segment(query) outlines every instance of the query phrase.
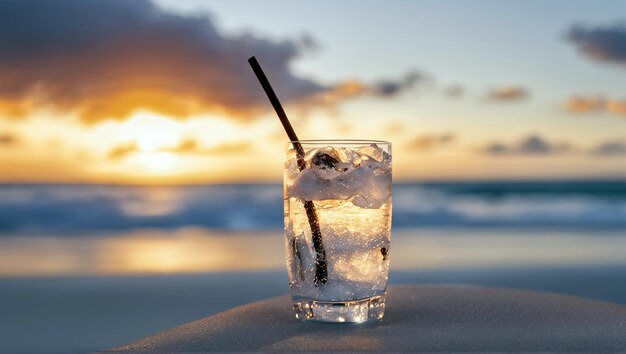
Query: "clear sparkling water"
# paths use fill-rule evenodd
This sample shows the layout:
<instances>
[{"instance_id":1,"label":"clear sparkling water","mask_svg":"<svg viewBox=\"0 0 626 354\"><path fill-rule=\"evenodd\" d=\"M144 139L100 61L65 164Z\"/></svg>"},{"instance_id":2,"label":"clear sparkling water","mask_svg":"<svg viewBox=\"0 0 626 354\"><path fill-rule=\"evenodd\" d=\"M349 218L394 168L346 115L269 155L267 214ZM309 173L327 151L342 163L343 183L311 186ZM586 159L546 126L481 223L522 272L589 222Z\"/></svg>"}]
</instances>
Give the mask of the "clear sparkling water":
<instances>
[{"instance_id":1,"label":"clear sparkling water","mask_svg":"<svg viewBox=\"0 0 626 354\"><path fill-rule=\"evenodd\" d=\"M285 228L288 272L296 317L307 320L350 323L382 318L383 313L389 263L391 216L391 154L374 144L364 146L322 147L308 149L305 156L306 168L300 172L294 151L288 151L285 174ZM328 277L326 284L315 284L316 256L311 228L304 205L304 201L313 201L316 210L326 256Z\"/></svg>"}]
</instances>

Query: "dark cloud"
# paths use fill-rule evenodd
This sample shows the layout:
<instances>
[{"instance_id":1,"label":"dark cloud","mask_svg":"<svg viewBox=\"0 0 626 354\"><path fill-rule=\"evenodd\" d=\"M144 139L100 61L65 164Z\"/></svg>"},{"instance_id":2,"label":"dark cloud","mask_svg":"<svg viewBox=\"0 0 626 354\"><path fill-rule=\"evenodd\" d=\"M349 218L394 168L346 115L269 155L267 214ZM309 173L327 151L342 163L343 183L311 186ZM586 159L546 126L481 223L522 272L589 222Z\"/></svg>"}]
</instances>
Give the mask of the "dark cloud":
<instances>
[{"instance_id":1,"label":"dark cloud","mask_svg":"<svg viewBox=\"0 0 626 354\"><path fill-rule=\"evenodd\" d=\"M248 120L269 106L266 100L245 59L253 55L259 59L282 100L286 103L301 102L332 103L362 94L370 94L386 97L392 96L412 87L422 77L412 73L398 80L384 80L370 85L359 81L327 85L293 74L290 64L314 46L314 40L308 36L292 40L268 40L251 34L223 35L208 17L167 13L146 0L123 1L119 0L5 0L0 2L0 113L7 115L27 115L35 108L45 106L64 112L74 112L85 122L95 122L105 119L123 119L138 109L146 109L174 117L183 117L200 112L216 112Z\"/></svg>"},{"instance_id":2,"label":"dark cloud","mask_svg":"<svg viewBox=\"0 0 626 354\"><path fill-rule=\"evenodd\" d=\"M422 75L415 72L411 72L399 78L380 80L373 83L368 83L358 80L348 80L337 84L313 95L305 101L314 105L334 105L343 100L367 95L384 98L388 98L393 97L410 90L421 83L428 83L430 79Z\"/></svg>"},{"instance_id":3,"label":"dark cloud","mask_svg":"<svg viewBox=\"0 0 626 354\"><path fill-rule=\"evenodd\" d=\"M15 134L9 133L0 133L0 147L5 146L12 146L18 143L18 138Z\"/></svg>"},{"instance_id":4,"label":"dark cloud","mask_svg":"<svg viewBox=\"0 0 626 354\"><path fill-rule=\"evenodd\" d=\"M572 96L563 105L566 111L577 113L596 112L605 112L616 115L626 115L626 99L608 99L600 97Z\"/></svg>"},{"instance_id":5,"label":"dark cloud","mask_svg":"<svg viewBox=\"0 0 626 354\"><path fill-rule=\"evenodd\" d=\"M167 147L158 149L154 152L167 152L181 154L214 155L225 155L241 153L250 151L252 147L250 143L246 142L239 142L222 144L207 148L203 148L195 139L185 139L176 146L167 148ZM113 160L121 159L140 151L138 144L134 143L123 144L114 148L109 152L108 157Z\"/></svg>"},{"instance_id":6,"label":"dark cloud","mask_svg":"<svg viewBox=\"0 0 626 354\"><path fill-rule=\"evenodd\" d=\"M509 144L501 143L493 143L484 147L481 151L486 154L499 156L522 155L536 156L560 154L563 153L575 153L583 156L588 154L599 157L626 156L626 140L609 140L598 143L595 147L589 148L579 148L567 142L551 142L537 135L531 135L518 142Z\"/></svg>"},{"instance_id":7,"label":"dark cloud","mask_svg":"<svg viewBox=\"0 0 626 354\"><path fill-rule=\"evenodd\" d=\"M592 154L600 156L613 156L626 155L626 141L614 140L616 141L607 141L599 144L599 145L592 149Z\"/></svg>"},{"instance_id":8,"label":"dark cloud","mask_svg":"<svg viewBox=\"0 0 626 354\"><path fill-rule=\"evenodd\" d=\"M579 25L573 26L569 31L567 35L567 39L574 43L582 54L593 60L610 63L626 64L626 23L615 23L617 24L601 27L589 28Z\"/></svg>"},{"instance_id":9,"label":"dark cloud","mask_svg":"<svg viewBox=\"0 0 626 354\"><path fill-rule=\"evenodd\" d=\"M528 90L522 87L516 86L504 86L493 89L487 93L487 99L495 101L516 101L521 100L527 98L529 94Z\"/></svg>"},{"instance_id":10,"label":"dark cloud","mask_svg":"<svg viewBox=\"0 0 626 354\"><path fill-rule=\"evenodd\" d=\"M393 96L405 90L412 88L419 82L427 80L427 78L415 72L410 72L403 77L397 80L382 80L378 82L371 85L371 90L373 94L380 96L386 97Z\"/></svg>"},{"instance_id":11,"label":"dark cloud","mask_svg":"<svg viewBox=\"0 0 626 354\"><path fill-rule=\"evenodd\" d=\"M519 142L511 144L497 143L493 143L486 146L482 149L483 152L490 155L547 155L567 152L572 150L572 146L567 143L555 143L548 141L537 135L530 135Z\"/></svg>"},{"instance_id":12,"label":"dark cloud","mask_svg":"<svg viewBox=\"0 0 626 354\"><path fill-rule=\"evenodd\" d=\"M444 134L421 135L417 136L407 143L406 147L413 150L424 151L431 150L449 144L455 140L455 135L451 133L442 133Z\"/></svg>"}]
</instances>

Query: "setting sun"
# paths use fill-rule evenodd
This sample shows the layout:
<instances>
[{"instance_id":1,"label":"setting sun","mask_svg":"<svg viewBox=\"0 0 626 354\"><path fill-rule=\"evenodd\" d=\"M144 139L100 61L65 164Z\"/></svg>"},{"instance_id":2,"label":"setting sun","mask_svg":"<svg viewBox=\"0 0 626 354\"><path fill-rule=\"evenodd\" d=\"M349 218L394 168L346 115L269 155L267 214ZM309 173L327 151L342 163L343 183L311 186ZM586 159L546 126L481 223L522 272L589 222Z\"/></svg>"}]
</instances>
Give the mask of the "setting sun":
<instances>
[{"instance_id":1,"label":"setting sun","mask_svg":"<svg viewBox=\"0 0 626 354\"><path fill-rule=\"evenodd\" d=\"M151 151L145 152L141 151L132 160L142 167L140 173L140 174L157 175L166 175L175 173L176 155L172 153L166 152Z\"/></svg>"},{"instance_id":2,"label":"setting sun","mask_svg":"<svg viewBox=\"0 0 626 354\"><path fill-rule=\"evenodd\" d=\"M180 143L181 138L178 129L177 123L165 118L153 115L142 114L132 118L130 122L134 135L135 142L140 150L146 152L154 152L161 149L171 148Z\"/></svg>"}]
</instances>

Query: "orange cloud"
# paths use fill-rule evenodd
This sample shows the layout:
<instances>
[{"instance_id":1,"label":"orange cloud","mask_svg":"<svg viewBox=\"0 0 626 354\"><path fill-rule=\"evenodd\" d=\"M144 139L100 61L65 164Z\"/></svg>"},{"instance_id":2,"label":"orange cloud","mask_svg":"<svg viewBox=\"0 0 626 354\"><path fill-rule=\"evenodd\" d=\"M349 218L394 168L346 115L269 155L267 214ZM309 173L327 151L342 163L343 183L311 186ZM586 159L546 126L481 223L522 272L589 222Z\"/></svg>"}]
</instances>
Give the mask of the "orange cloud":
<instances>
[{"instance_id":1,"label":"orange cloud","mask_svg":"<svg viewBox=\"0 0 626 354\"><path fill-rule=\"evenodd\" d=\"M0 133L0 147L5 146L11 146L17 144L19 141L18 137L14 134L10 133Z\"/></svg>"},{"instance_id":2,"label":"orange cloud","mask_svg":"<svg viewBox=\"0 0 626 354\"><path fill-rule=\"evenodd\" d=\"M196 140L190 139L186 139L177 146L172 148L166 148L159 150L162 151L191 154L221 155L234 154L245 152L251 150L252 147L250 143L244 142L227 143L208 148L203 148L198 144Z\"/></svg>"},{"instance_id":3,"label":"orange cloud","mask_svg":"<svg viewBox=\"0 0 626 354\"><path fill-rule=\"evenodd\" d=\"M108 157L110 159L115 160L120 159L126 157L126 156L136 152L140 150L138 148L135 142L127 144L118 146L114 148L109 152Z\"/></svg>"},{"instance_id":4,"label":"orange cloud","mask_svg":"<svg viewBox=\"0 0 626 354\"><path fill-rule=\"evenodd\" d=\"M177 146L168 150L168 151L180 153L190 153L197 152L199 149L198 144L195 140L191 139L187 139L183 141Z\"/></svg>"},{"instance_id":5,"label":"orange cloud","mask_svg":"<svg viewBox=\"0 0 626 354\"><path fill-rule=\"evenodd\" d=\"M407 126L403 122L399 121L396 121L398 120L387 123L384 129L385 132L390 135L397 135L407 131Z\"/></svg>"},{"instance_id":6,"label":"orange cloud","mask_svg":"<svg viewBox=\"0 0 626 354\"><path fill-rule=\"evenodd\" d=\"M11 116L26 116L39 107L45 107L65 113L74 113L84 122L92 123L108 119L124 119L138 110L146 110L176 118L207 112L217 113L245 120L253 119L259 112L270 108L246 60L254 54L260 61L284 103L326 102L330 104L366 93L388 98L413 86L422 77L412 72L399 80L383 80L370 84L354 81L328 85L295 75L290 68L291 63L316 44L308 35L296 40L270 40L247 34L227 36L221 33L209 17L166 13L148 0L122 1L94 0L86 2L71 0L44 1L24 0L0 2L0 22L4 26L0 45L0 114Z\"/></svg>"},{"instance_id":7,"label":"orange cloud","mask_svg":"<svg viewBox=\"0 0 626 354\"><path fill-rule=\"evenodd\" d=\"M584 97L576 96L570 98L565 102L564 107L567 111L574 112L581 112L600 111L604 109L605 105L605 100L601 98L591 97Z\"/></svg>"},{"instance_id":8,"label":"orange cloud","mask_svg":"<svg viewBox=\"0 0 626 354\"><path fill-rule=\"evenodd\" d=\"M573 96L564 103L565 110L578 113L591 112L605 112L617 115L626 115L626 99L607 99L600 97L591 97Z\"/></svg>"},{"instance_id":9,"label":"orange cloud","mask_svg":"<svg viewBox=\"0 0 626 354\"><path fill-rule=\"evenodd\" d=\"M241 152L251 151L252 145L246 142L242 142L238 143L232 143L219 145L215 147L202 151L207 154L217 154L221 155L232 154L243 153Z\"/></svg>"},{"instance_id":10,"label":"orange cloud","mask_svg":"<svg viewBox=\"0 0 626 354\"><path fill-rule=\"evenodd\" d=\"M172 147L165 147L157 149L153 152L167 152L181 154L215 155L225 155L243 153L251 150L252 146L249 142L245 142L227 143L208 148L201 147L195 139L185 139L176 146ZM133 154L140 151L139 147L134 143L123 144L113 148L108 155L109 159L115 160L124 158L129 155Z\"/></svg>"},{"instance_id":11,"label":"orange cloud","mask_svg":"<svg viewBox=\"0 0 626 354\"><path fill-rule=\"evenodd\" d=\"M487 94L487 98L491 100L504 101L514 101L524 99L529 96L529 92L525 88L517 86L503 86L505 87L500 87L492 90Z\"/></svg>"},{"instance_id":12,"label":"orange cloud","mask_svg":"<svg viewBox=\"0 0 626 354\"><path fill-rule=\"evenodd\" d=\"M415 137L406 145L409 149L421 151L425 151L429 150L446 145L452 142L456 138L454 134L450 133L442 133L444 134L432 135L420 135Z\"/></svg>"},{"instance_id":13,"label":"orange cloud","mask_svg":"<svg viewBox=\"0 0 626 354\"><path fill-rule=\"evenodd\" d=\"M626 115L626 100L608 100L606 104L606 110L611 113L621 115Z\"/></svg>"},{"instance_id":14,"label":"orange cloud","mask_svg":"<svg viewBox=\"0 0 626 354\"><path fill-rule=\"evenodd\" d=\"M395 96L413 88L419 83L428 81L428 78L415 72L410 72L399 78L395 79L386 79L371 83L366 83L359 80L349 80L338 83L326 90L321 91L313 95L306 102L315 106L333 106L342 101L366 95L386 98Z\"/></svg>"}]
</instances>

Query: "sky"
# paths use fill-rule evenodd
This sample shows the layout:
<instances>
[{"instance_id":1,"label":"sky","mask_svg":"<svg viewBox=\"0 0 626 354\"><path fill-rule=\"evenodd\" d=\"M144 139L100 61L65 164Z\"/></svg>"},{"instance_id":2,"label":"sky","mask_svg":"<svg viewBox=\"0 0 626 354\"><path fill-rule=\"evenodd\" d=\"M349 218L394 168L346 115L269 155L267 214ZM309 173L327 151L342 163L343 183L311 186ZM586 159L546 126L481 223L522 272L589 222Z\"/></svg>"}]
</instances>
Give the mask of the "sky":
<instances>
[{"instance_id":1,"label":"sky","mask_svg":"<svg viewBox=\"0 0 626 354\"><path fill-rule=\"evenodd\" d=\"M246 61L255 54L268 75L301 139L349 138L387 140L393 144L394 180L429 180L626 178L626 3L617 1L341 1L146 1L0 1L0 182L163 184L196 183L280 182L287 138Z\"/></svg>"}]
</instances>

